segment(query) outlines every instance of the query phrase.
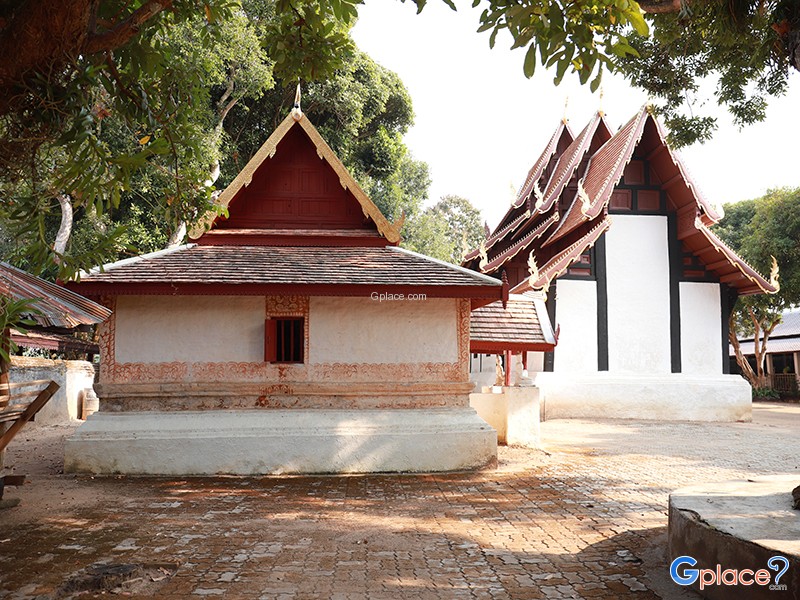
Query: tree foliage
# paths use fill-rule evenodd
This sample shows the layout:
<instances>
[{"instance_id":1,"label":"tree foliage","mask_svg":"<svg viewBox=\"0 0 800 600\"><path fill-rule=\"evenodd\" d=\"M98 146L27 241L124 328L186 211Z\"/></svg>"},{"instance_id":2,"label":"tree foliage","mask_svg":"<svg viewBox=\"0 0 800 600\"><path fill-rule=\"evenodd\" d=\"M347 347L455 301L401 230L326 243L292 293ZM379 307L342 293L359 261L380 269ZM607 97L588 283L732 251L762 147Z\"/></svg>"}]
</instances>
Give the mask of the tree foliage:
<instances>
[{"instance_id":1,"label":"tree foliage","mask_svg":"<svg viewBox=\"0 0 800 600\"><path fill-rule=\"evenodd\" d=\"M403 246L420 253L454 264L461 264L464 255L470 249L479 245L484 238L484 228L482 224L480 211L472 205L470 201L462 197L454 195L448 195L443 197L435 204L412 218L403 231L404 239Z\"/></svg>"},{"instance_id":2,"label":"tree foliage","mask_svg":"<svg viewBox=\"0 0 800 600\"><path fill-rule=\"evenodd\" d=\"M681 146L709 139L716 127L717 119L712 109L703 108L706 91L702 88L708 79L715 85L714 95L718 104L727 108L737 125L744 126L764 119L769 99L785 92L790 71L800 69L800 4L793 0L745 1L710 0L706 2L685 2L681 10L651 16L652 36L632 36L630 41L636 52L619 61L619 69L631 82L647 91L659 103L658 108L671 132L673 145Z\"/></svg>"},{"instance_id":3,"label":"tree foliage","mask_svg":"<svg viewBox=\"0 0 800 600\"><path fill-rule=\"evenodd\" d=\"M756 389L766 387L764 364L769 336L780 321L782 313L787 309L800 304L800 188L781 188L768 191L766 195L758 199L725 205L725 218L721 221L717 230L721 237L748 262L763 272L769 272L773 256L780 270L780 290L776 294L739 297L732 315L731 341L737 351L737 360L745 375ZM737 333L741 336L753 336L756 348L756 370L752 369L738 350Z\"/></svg>"}]
</instances>

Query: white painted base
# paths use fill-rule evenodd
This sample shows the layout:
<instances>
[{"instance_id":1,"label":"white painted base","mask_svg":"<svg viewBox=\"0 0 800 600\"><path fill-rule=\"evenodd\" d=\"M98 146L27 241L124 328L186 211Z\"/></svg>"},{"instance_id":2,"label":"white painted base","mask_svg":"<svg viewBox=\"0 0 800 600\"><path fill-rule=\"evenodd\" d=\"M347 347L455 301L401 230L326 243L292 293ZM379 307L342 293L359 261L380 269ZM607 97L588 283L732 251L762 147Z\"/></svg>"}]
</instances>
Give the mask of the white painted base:
<instances>
[{"instance_id":1,"label":"white painted base","mask_svg":"<svg viewBox=\"0 0 800 600\"><path fill-rule=\"evenodd\" d=\"M520 387L499 387L500 393L474 393L470 395L470 405L477 411L478 415L493 427L497 432L498 442L502 444L532 447L538 447L539 443L540 423L539 390L534 386Z\"/></svg>"},{"instance_id":2,"label":"white painted base","mask_svg":"<svg viewBox=\"0 0 800 600\"><path fill-rule=\"evenodd\" d=\"M422 472L460 470L480 467L496 461L496 432L469 407L419 410L327 410L309 409L219 410L172 412L94 413L65 444L65 470L71 472L140 474L145 475L181 475L319 473Z\"/></svg>"},{"instance_id":3,"label":"white painted base","mask_svg":"<svg viewBox=\"0 0 800 600\"><path fill-rule=\"evenodd\" d=\"M738 375L703 376L682 374L644 375L601 373L583 374L544 373L536 373L535 383L540 390L540 400L544 405L543 414L545 419L564 418L605 418L709 421L751 421L751 393L749 384Z\"/></svg>"}]
</instances>

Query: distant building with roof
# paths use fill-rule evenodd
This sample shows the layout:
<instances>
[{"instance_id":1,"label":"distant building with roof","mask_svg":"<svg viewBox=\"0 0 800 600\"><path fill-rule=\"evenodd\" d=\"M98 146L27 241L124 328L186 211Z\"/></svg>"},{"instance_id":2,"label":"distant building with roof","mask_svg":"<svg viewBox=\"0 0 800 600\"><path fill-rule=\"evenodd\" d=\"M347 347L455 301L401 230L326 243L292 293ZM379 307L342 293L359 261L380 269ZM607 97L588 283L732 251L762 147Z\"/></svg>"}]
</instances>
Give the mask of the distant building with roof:
<instances>
[{"instance_id":1,"label":"distant building with roof","mask_svg":"<svg viewBox=\"0 0 800 600\"><path fill-rule=\"evenodd\" d=\"M646 106L618 131L613 131L601 111L576 136L564 120L557 128L540 157L535 161L515 201L484 243L465 257L464 266L500 278L504 272L515 295L532 290L546 293L546 306L558 342L553 352L529 352L525 358L528 373L540 389L544 415L548 417L597 417L730 420L750 419L750 389L744 380L728 373L728 317L738 295L774 292L777 288L735 254L710 230L723 214L702 197L679 158L667 145L665 132Z\"/></svg>"},{"instance_id":2,"label":"distant building with roof","mask_svg":"<svg viewBox=\"0 0 800 600\"><path fill-rule=\"evenodd\" d=\"M66 468L72 471L175 474L408 471L454 470L481 466L496 459L496 433L469 407L470 310L508 297L508 287L495 278L398 248L399 232L364 193L306 117L296 112L286 118L218 199L228 214L210 214L190 233L193 243L115 263L89 273L68 286L107 305L115 314L100 328L100 409L66 444Z\"/></svg>"},{"instance_id":3,"label":"distant building with roof","mask_svg":"<svg viewBox=\"0 0 800 600\"><path fill-rule=\"evenodd\" d=\"M771 387L785 393L797 392L800 381L800 308L783 312L781 321L775 328L768 339L767 348L764 365L766 373L770 379ZM740 346L742 353L755 369L755 353L753 336L740 338ZM730 363L732 372L740 372L732 345L730 351Z\"/></svg>"}]
</instances>

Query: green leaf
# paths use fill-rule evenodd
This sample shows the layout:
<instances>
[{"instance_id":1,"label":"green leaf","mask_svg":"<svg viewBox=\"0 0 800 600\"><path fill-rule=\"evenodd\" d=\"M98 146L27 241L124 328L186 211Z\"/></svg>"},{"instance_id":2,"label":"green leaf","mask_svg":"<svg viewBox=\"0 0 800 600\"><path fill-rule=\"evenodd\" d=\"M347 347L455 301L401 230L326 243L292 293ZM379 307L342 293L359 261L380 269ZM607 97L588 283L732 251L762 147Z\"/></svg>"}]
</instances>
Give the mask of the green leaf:
<instances>
[{"instance_id":1,"label":"green leaf","mask_svg":"<svg viewBox=\"0 0 800 600\"><path fill-rule=\"evenodd\" d=\"M530 79L534 75L536 64L536 46L532 43L528 48L525 57L523 65L523 70L525 77Z\"/></svg>"}]
</instances>

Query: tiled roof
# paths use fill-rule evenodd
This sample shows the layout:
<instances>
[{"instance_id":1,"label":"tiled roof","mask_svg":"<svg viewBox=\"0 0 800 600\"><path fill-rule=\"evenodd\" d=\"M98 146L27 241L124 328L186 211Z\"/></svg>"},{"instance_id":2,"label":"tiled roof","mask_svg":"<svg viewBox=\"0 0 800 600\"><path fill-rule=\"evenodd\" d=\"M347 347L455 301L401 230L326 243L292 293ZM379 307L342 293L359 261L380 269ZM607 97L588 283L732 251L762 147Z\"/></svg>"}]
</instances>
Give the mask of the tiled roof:
<instances>
[{"instance_id":1,"label":"tiled roof","mask_svg":"<svg viewBox=\"0 0 800 600\"><path fill-rule=\"evenodd\" d=\"M778 342L780 338L796 338L798 344L800 344L800 309L796 310L791 310L783 312L781 322L777 325L769 337L768 348L771 352L773 342ZM752 344L752 336L739 338L743 342L750 340Z\"/></svg>"},{"instance_id":2,"label":"tiled roof","mask_svg":"<svg viewBox=\"0 0 800 600\"><path fill-rule=\"evenodd\" d=\"M493 348L498 350L503 346L519 350L524 346L531 350L551 350L555 345L554 334L541 298L515 294L510 296L505 309L499 300L471 312L470 334L471 347L476 351Z\"/></svg>"},{"instance_id":3,"label":"tiled roof","mask_svg":"<svg viewBox=\"0 0 800 600\"><path fill-rule=\"evenodd\" d=\"M110 310L58 285L46 281L4 262L0 262L0 293L15 300L26 299L38 299L35 306L42 314L31 313L30 317L40 326L47 327L74 328L81 325L97 324L107 319L111 314Z\"/></svg>"},{"instance_id":4,"label":"tiled roof","mask_svg":"<svg viewBox=\"0 0 800 600\"><path fill-rule=\"evenodd\" d=\"M539 277L532 286L528 277L512 289L512 293L523 293L533 289L542 289L548 287L551 282L565 272L589 248L604 234L611 225L610 217L606 216L596 222L588 232L583 235L580 239L547 261L539 270Z\"/></svg>"},{"instance_id":5,"label":"tiled roof","mask_svg":"<svg viewBox=\"0 0 800 600\"><path fill-rule=\"evenodd\" d=\"M528 200L533 192L534 186L538 185L550 160L557 152L559 142L565 135L567 140L573 140L573 135L566 122L562 120L551 137L545 149L528 172L525 181L521 187L516 198L492 234L486 240L484 246L488 250L499 241L517 230L520 226L524 226L532 216L527 205L533 206L534 202ZM477 248L465 255L464 262L466 263L478 257L481 249Z\"/></svg>"},{"instance_id":6,"label":"tiled roof","mask_svg":"<svg viewBox=\"0 0 800 600\"><path fill-rule=\"evenodd\" d=\"M605 136L603 141L611 137L611 133L601 113L596 113L592 119L559 158L558 162L544 192L544 200L541 211L548 211L558 199L579 166L583 158L589 150L596 133L600 133Z\"/></svg>"},{"instance_id":7,"label":"tiled roof","mask_svg":"<svg viewBox=\"0 0 800 600\"><path fill-rule=\"evenodd\" d=\"M499 267L525 249L537 238L545 234L558 220L558 213L556 211L543 220L529 232L511 246L493 257L482 270L484 272L493 272Z\"/></svg>"},{"instance_id":8,"label":"tiled roof","mask_svg":"<svg viewBox=\"0 0 800 600\"><path fill-rule=\"evenodd\" d=\"M71 285L76 289L90 290L101 285L128 284L132 285L155 284L174 286L183 284L206 285L329 285L458 286L500 288L502 284L496 279L396 247L208 246L190 244L168 251L163 251L111 264L83 275L79 283Z\"/></svg>"}]
</instances>

